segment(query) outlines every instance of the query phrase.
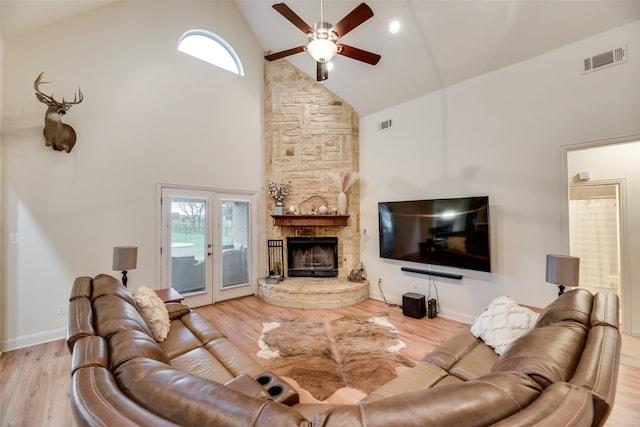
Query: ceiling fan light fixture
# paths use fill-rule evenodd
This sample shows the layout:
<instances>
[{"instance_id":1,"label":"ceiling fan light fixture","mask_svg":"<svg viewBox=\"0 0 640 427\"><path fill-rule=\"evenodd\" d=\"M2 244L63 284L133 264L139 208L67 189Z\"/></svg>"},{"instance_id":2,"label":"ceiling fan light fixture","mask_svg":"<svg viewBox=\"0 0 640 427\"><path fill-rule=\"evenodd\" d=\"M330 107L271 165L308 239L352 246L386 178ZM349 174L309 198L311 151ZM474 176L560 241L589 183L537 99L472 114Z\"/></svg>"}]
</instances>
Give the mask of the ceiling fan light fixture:
<instances>
[{"instance_id":1,"label":"ceiling fan light fixture","mask_svg":"<svg viewBox=\"0 0 640 427\"><path fill-rule=\"evenodd\" d=\"M325 38L316 38L310 42L307 46L307 50L310 55L318 62L327 62L331 60L337 53L338 49L335 42Z\"/></svg>"}]
</instances>

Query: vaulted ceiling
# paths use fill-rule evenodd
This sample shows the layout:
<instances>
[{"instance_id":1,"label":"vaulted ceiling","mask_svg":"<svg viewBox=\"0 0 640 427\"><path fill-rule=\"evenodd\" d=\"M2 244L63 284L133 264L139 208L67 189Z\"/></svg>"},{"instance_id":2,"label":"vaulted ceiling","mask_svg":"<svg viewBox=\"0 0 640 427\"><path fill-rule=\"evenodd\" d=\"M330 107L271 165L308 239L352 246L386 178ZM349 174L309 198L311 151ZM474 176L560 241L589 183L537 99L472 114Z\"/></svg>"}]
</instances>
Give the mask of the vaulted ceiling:
<instances>
[{"instance_id":1,"label":"vaulted ceiling","mask_svg":"<svg viewBox=\"0 0 640 427\"><path fill-rule=\"evenodd\" d=\"M387 0L366 2L374 12L374 16L347 34L340 42L382 55L379 64L373 66L338 55L333 61L333 67L324 85L352 105L361 117L474 77L530 58L624 24L640 19L640 0ZM0 14L3 34L13 34L32 29L109 4L115 1L88 1L50 0L46 1L2 0ZM256 0L233 0L265 52L275 52L306 44L308 38L273 8L274 1ZM286 4L310 26L320 19L320 0L287 0ZM361 1L341 0L326 0L324 4L324 20L334 24L356 7ZM316 63L305 51L286 59L315 79ZM397 34L391 34L388 28L393 19L399 21L401 27ZM579 70L584 58L570 58ZM589 52L594 55L602 52Z\"/></svg>"}]
</instances>

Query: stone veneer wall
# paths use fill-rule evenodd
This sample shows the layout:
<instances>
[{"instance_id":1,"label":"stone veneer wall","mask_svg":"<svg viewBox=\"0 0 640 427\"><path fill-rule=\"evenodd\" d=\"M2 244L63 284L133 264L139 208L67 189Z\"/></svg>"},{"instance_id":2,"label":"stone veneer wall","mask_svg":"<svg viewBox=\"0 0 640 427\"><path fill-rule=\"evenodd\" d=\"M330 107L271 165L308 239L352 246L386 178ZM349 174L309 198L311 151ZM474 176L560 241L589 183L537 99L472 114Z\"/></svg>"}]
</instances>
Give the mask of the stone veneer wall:
<instances>
[{"instance_id":1,"label":"stone veneer wall","mask_svg":"<svg viewBox=\"0 0 640 427\"><path fill-rule=\"evenodd\" d=\"M286 237L303 236L337 236L339 243L339 277L346 278L352 269L357 269L360 261L360 229L359 182L352 186L347 192L348 199L347 212L350 216L348 226L342 227L284 227L274 226L271 216L275 210L275 200L266 192L267 183L271 180L278 182L282 180L291 182L291 191L285 201L285 214L291 205L296 205L314 195L319 195L327 200L329 211L336 208L338 191L327 176L328 171L340 172L351 166L355 171L359 171L359 119L353 108L323 86L285 60L265 62L264 108L265 124L265 195L267 222L265 231L266 239L283 239L285 246L284 258L286 263Z\"/></svg>"}]
</instances>

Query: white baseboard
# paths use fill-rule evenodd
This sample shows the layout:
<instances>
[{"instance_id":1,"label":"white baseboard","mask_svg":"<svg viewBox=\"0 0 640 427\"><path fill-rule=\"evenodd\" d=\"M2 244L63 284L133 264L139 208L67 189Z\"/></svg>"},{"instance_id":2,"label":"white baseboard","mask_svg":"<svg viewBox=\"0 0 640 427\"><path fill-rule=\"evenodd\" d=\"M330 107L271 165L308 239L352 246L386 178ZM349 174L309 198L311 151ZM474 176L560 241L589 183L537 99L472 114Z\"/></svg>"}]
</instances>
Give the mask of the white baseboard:
<instances>
[{"instance_id":1,"label":"white baseboard","mask_svg":"<svg viewBox=\"0 0 640 427\"><path fill-rule=\"evenodd\" d=\"M3 352L9 351L57 340L65 338L66 332L64 328L60 329L52 330L34 334L27 335L6 340L0 342L0 351Z\"/></svg>"},{"instance_id":2,"label":"white baseboard","mask_svg":"<svg viewBox=\"0 0 640 427\"><path fill-rule=\"evenodd\" d=\"M442 309L438 316L441 316L445 318L450 319L469 324L474 324L476 317L463 313L447 310ZM386 298L386 302L398 305L399 307L402 305L402 301L401 297L390 296ZM370 297L380 301L384 301L381 297L372 295L370 293Z\"/></svg>"}]
</instances>

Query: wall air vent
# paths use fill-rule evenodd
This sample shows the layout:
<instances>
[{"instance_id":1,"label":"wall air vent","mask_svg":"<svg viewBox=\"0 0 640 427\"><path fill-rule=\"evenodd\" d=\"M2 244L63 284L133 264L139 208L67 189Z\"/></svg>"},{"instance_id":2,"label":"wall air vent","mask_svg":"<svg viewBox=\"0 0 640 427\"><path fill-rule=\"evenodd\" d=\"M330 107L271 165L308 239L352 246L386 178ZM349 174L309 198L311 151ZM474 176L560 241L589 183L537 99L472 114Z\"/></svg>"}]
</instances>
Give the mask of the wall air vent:
<instances>
[{"instance_id":1,"label":"wall air vent","mask_svg":"<svg viewBox=\"0 0 640 427\"><path fill-rule=\"evenodd\" d=\"M392 126L392 121L393 120L389 119L378 123L378 130L380 131L390 129Z\"/></svg>"},{"instance_id":2,"label":"wall air vent","mask_svg":"<svg viewBox=\"0 0 640 427\"><path fill-rule=\"evenodd\" d=\"M618 64L623 63L627 61L627 47L625 46L614 49L588 58L584 59L584 73L587 73Z\"/></svg>"}]
</instances>

